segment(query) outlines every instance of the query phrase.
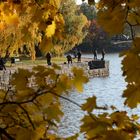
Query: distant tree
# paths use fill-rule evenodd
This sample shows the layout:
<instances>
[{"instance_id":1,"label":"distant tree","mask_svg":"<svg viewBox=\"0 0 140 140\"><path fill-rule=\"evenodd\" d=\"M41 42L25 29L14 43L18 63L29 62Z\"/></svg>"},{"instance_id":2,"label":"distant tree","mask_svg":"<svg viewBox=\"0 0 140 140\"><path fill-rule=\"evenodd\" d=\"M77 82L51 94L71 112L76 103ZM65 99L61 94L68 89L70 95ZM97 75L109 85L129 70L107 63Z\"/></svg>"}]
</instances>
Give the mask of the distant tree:
<instances>
[{"instance_id":1,"label":"distant tree","mask_svg":"<svg viewBox=\"0 0 140 140\"><path fill-rule=\"evenodd\" d=\"M87 32L86 28L88 24L86 16L79 12L79 9L74 0L66 0L68 1L62 0L60 10L60 12L63 16L65 23L63 31L61 38L53 38L54 48L55 53L59 54L59 55L72 49L76 45L80 44L85 37L87 33Z\"/></svg>"},{"instance_id":2,"label":"distant tree","mask_svg":"<svg viewBox=\"0 0 140 140\"><path fill-rule=\"evenodd\" d=\"M80 9L82 12L87 18L89 22L88 34L86 36L84 40L83 45L81 44L77 47L82 47L81 49L83 48L82 46L88 47L87 49L91 50L93 49L89 48L90 47L96 47L96 48L100 46L99 44L99 40L101 42L105 42L103 43L107 44L110 38L109 37L105 31L101 28L97 22L97 8L96 10L95 5L90 5L88 4L83 2L80 6ZM88 46L86 45L87 43L88 45Z\"/></svg>"},{"instance_id":3,"label":"distant tree","mask_svg":"<svg viewBox=\"0 0 140 140\"><path fill-rule=\"evenodd\" d=\"M93 19L93 20L90 21L90 25L88 29L88 33L85 39L84 38L84 42L89 43L90 48L91 47L95 44L93 43L100 40L106 40L107 42L108 37L106 32L98 25L97 21Z\"/></svg>"},{"instance_id":4,"label":"distant tree","mask_svg":"<svg viewBox=\"0 0 140 140\"><path fill-rule=\"evenodd\" d=\"M95 8L95 6L87 4L88 3L83 3L80 5L80 9L85 16L86 16L88 20L92 20L96 18L97 14L97 12Z\"/></svg>"}]
</instances>

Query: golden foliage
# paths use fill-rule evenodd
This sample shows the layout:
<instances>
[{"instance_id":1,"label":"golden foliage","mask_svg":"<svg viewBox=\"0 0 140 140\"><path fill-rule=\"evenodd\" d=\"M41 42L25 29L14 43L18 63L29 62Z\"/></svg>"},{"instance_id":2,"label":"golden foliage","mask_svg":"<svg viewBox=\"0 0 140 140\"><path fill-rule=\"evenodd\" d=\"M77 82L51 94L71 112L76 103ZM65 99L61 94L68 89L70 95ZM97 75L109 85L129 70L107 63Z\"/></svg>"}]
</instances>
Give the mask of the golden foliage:
<instances>
[{"instance_id":1,"label":"golden foliage","mask_svg":"<svg viewBox=\"0 0 140 140\"><path fill-rule=\"evenodd\" d=\"M72 70L73 74L74 74L74 78L72 82L73 84L79 92L82 92L83 90L83 83L89 82L88 81L88 79L84 72L82 68L78 68L74 67Z\"/></svg>"},{"instance_id":2,"label":"golden foliage","mask_svg":"<svg viewBox=\"0 0 140 140\"><path fill-rule=\"evenodd\" d=\"M3 90L0 91L0 118L1 122L0 125L0 129L4 130L4 127L8 126L6 129L7 133L12 137L18 139L37 140L41 138L45 138L54 139L57 137L55 134L49 134L46 129L51 130L51 126L56 127L58 122L59 122L63 115L59 98L64 98L62 94L74 88L76 81L79 82L78 75L75 73L79 72L82 76L82 80L80 83L80 90L83 83L87 82L86 77L81 69L73 68L74 74L72 78L70 78L65 74L58 75L58 71L61 71L61 67L54 64L51 68L47 68L43 66L35 66L32 70L22 69L18 69L12 76L10 83L11 88L7 91ZM79 90L79 86L78 88L76 84L76 88ZM4 134L7 138L9 136ZM13 125L13 128L9 127ZM75 81L75 83L72 82Z\"/></svg>"},{"instance_id":3,"label":"golden foliage","mask_svg":"<svg viewBox=\"0 0 140 140\"><path fill-rule=\"evenodd\" d=\"M68 0L66 1L62 0L60 7L60 11L62 14L63 18L64 19L60 22L55 23L60 26L59 30L56 30L56 33L57 37L55 38L53 38L54 47L54 51L58 49L59 47L57 46L60 46L62 48L60 52L56 51L55 53L58 55L62 55L65 52L67 52L77 45L80 44L86 35L87 34L87 30L85 29L88 21L87 20L86 16L81 13L79 13L78 8L74 0ZM58 36L58 34L61 30L61 35ZM59 19L61 19L60 16L62 15L59 15ZM57 17L56 16L56 20L58 21ZM63 20L64 22L66 24L63 24ZM62 25L64 25L63 27L62 29Z\"/></svg>"},{"instance_id":4,"label":"golden foliage","mask_svg":"<svg viewBox=\"0 0 140 140\"><path fill-rule=\"evenodd\" d=\"M126 103L129 107L133 108L136 107L139 102L140 104L140 95L139 97L140 89L140 81L138 77L140 76L140 71L138 63L139 65L140 63L140 58L139 54L140 50L139 44L140 46L140 38L138 37L137 36L134 40L132 48L124 54L125 56L122 62L123 66L122 68L124 72L125 79L128 83L127 88L124 92L123 97L126 97L125 105Z\"/></svg>"},{"instance_id":5,"label":"golden foliage","mask_svg":"<svg viewBox=\"0 0 140 140\"><path fill-rule=\"evenodd\" d=\"M49 0L49 3L44 1L36 1L32 0L27 2L28 1L22 0L24 1L19 1L19 3L18 4L13 2L14 1L1 2L0 5L0 20L1 18L0 25L0 31L4 31L5 32L0 32L0 36L3 36L2 40L0 40L0 41L4 42L2 50L6 50L10 44L10 46L11 56L15 50L18 50L18 48L23 46L23 44L27 45L29 49L30 50L32 50L32 45L33 47L35 42L36 42L40 43L45 40L44 37L47 40L51 40L52 37L56 35L57 36L61 36L58 34L61 34L61 30L59 30L60 26L56 23L60 23L62 27L64 23L63 18L63 17L58 11L60 4L61 0ZM13 37L12 38L12 44L11 42L9 43L7 38L8 34L12 34L15 36ZM30 53L32 57L30 58L35 59L35 51L31 51L30 52ZM46 46L50 46L49 45L42 43L45 46L41 46L42 50L46 50ZM55 33L57 29L57 34L55 34ZM46 35L43 34L45 33Z\"/></svg>"},{"instance_id":6,"label":"golden foliage","mask_svg":"<svg viewBox=\"0 0 140 140\"><path fill-rule=\"evenodd\" d=\"M51 25L48 25L47 29L46 27L46 35L48 38L53 36L55 33L56 25L54 21L53 20Z\"/></svg>"},{"instance_id":7,"label":"golden foliage","mask_svg":"<svg viewBox=\"0 0 140 140\"><path fill-rule=\"evenodd\" d=\"M82 69L74 68L72 70L73 75L71 78L64 74L58 74L58 71L62 69L56 65L51 66L53 67L48 68L41 66L34 67L32 70L18 69L18 71L12 75L10 82L10 87L8 91L0 90L0 133L2 133L1 137L8 139L25 139L30 140L47 139L54 140L58 138L58 136L54 134L48 134L52 127L57 127L57 124L60 120L63 114L59 98L66 99L63 94L75 88L80 92L82 92L84 83L88 82L88 79L85 75ZM52 43L52 37L56 38L62 36L57 34L62 34L64 21L62 16L58 11L61 0L49 0L47 4L46 0L28 1L24 0L17 3L11 0L6 1L8 2L0 2L0 42L1 50L4 54L10 44L9 50L13 51L21 48L21 44L25 43L29 48L30 52L34 54L33 45L35 41L40 42L40 48L46 52L51 50L53 46ZM123 0L100 0L98 3L98 20L104 29L111 34L118 34L122 32L126 23L130 26L133 40L132 48L123 54L124 56L122 63L123 65L122 69L124 72L125 79L128 84L127 88L124 92L123 97L125 97L125 105L135 109L140 102L140 38L133 33L133 26L139 26L140 21L139 17L140 13L139 7L140 3L138 0L127 1ZM123 111L117 111L110 113L93 114L95 109L104 109L96 105L96 97L93 96L87 99L85 104L81 106L76 103L75 104L88 114L81 120L82 123L80 131L85 134L86 139L107 140L111 139L118 140L131 140L137 137L140 132L140 126L137 121L138 117L137 115L128 116L127 112ZM65 39L71 37L76 42L81 36L78 37L67 35ZM78 133L73 136L68 138L69 140L78 139ZM75 25L74 30L83 29L83 23L78 28ZM68 33L72 33L73 27ZM94 1L89 0L91 5ZM117 110L114 106L111 108ZM76 21L76 25L80 24ZM34 60L34 55L32 55L32 56ZM85 21L84 16L83 19ZM68 43L64 41L64 43Z\"/></svg>"}]
</instances>

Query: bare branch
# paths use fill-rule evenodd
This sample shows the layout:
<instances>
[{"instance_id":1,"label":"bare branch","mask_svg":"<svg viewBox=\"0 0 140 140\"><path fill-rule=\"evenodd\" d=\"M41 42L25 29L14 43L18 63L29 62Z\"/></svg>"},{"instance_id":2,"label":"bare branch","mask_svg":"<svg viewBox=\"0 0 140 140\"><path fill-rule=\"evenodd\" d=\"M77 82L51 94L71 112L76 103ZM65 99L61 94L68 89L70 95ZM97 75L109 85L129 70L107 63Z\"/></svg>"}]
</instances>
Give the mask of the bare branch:
<instances>
[{"instance_id":1,"label":"bare branch","mask_svg":"<svg viewBox=\"0 0 140 140\"><path fill-rule=\"evenodd\" d=\"M132 40L134 40L134 33L133 26L127 21L125 22L129 25L131 33Z\"/></svg>"},{"instance_id":2,"label":"bare branch","mask_svg":"<svg viewBox=\"0 0 140 140\"><path fill-rule=\"evenodd\" d=\"M50 93L58 97L68 101L72 103L81 108L81 106L79 104L72 100L65 97L61 95L58 95L57 93L50 91Z\"/></svg>"}]
</instances>

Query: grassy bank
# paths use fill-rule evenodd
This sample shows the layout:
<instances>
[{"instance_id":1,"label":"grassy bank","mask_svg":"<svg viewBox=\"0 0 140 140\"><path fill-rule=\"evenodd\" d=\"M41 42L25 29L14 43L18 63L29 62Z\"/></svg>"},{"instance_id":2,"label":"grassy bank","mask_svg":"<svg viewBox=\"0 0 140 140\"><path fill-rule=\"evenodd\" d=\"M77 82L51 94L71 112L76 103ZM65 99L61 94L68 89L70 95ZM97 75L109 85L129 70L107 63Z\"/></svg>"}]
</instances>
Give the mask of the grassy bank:
<instances>
[{"instance_id":1,"label":"grassy bank","mask_svg":"<svg viewBox=\"0 0 140 140\"><path fill-rule=\"evenodd\" d=\"M16 65L47 65L47 60L44 58L38 58L35 60L34 61L30 59L24 58L26 59L22 58L21 61L17 62L16 61ZM51 61L53 62L51 63L61 64L59 63L64 64L62 63L67 62L67 59L65 57L53 57ZM6 65L7 67L11 66L11 62L9 61L7 61ZM78 59L73 59L73 62L76 62L77 60Z\"/></svg>"}]
</instances>

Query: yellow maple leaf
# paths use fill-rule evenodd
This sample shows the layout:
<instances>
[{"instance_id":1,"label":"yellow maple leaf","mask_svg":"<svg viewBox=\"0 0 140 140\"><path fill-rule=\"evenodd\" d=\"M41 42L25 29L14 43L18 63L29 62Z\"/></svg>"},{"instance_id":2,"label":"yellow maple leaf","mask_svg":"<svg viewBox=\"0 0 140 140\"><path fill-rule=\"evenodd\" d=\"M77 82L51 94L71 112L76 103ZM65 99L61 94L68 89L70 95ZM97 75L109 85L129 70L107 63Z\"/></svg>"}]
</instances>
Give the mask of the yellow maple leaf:
<instances>
[{"instance_id":1,"label":"yellow maple leaf","mask_svg":"<svg viewBox=\"0 0 140 140\"><path fill-rule=\"evenodd\" d=\"M123 96L124 97L126 98L125 103L127 105L132 108L138 107L137 106L139 102L140 104L140 86L139 86L128 84L127 89L124 91Z\"/></svg>"},{"instance_id":2,"label":"yellow maple leaf","mask_svg":"<svg viewBox=\"0 0 140 140\"><path fill-rule=\"evenodd\" d=\"M97 104L96 106L96 97L94 96L90 98L88 98L86 103L82 105L82 109L87 111L90 112L95 108L96 108Z\"/></svg>"},{"instance_id":3,"label":"yellow maple leaf","mask_svg":"<svg viewBox=\"0 0 140 140\"><path fill-rule=\"evenodd\" d=\"M83 90L83 84L88 82L88 79L84 72L82 68L78 68L74 67L72 70L74 76L73 80L73 84L76 89L80 92L84 91Z\"/></svg>"}]
</instances>

